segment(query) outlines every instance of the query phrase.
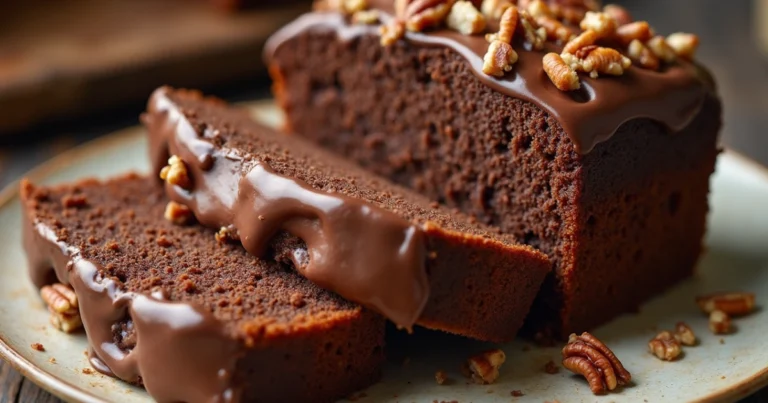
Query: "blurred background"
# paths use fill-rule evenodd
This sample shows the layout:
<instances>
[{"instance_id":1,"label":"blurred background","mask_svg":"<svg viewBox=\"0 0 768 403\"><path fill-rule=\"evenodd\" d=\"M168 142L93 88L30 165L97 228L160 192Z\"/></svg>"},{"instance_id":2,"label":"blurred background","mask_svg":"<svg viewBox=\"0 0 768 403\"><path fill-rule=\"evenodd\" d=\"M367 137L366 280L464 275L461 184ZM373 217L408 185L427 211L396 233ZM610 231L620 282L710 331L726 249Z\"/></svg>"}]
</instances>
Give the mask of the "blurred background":
<instances>
[{"instance_id":1,"label":"blurred background","mask_svg":"<svg viewBox=\"0 0 768 403\"><path fill-rule=\"evenodd\" d=\"M83 142L138 123L138 118L152 89L164 84L202 89L231 101L250 100L269 97L269 80L262 62L261 49L269 34L311 6L307 0L27 0L1 2L0 7L0 186L7 185L41 162ZM714 73L725 107L723 144L768 166L768 0L615 0L630 10L636 19L647 20L662 34L684 31L698 34L701 40L698 59ZM0 361L0 402L55 401ZM768 401L768 391L764 390L748 402Z\"/></svg>"}]
</instances>

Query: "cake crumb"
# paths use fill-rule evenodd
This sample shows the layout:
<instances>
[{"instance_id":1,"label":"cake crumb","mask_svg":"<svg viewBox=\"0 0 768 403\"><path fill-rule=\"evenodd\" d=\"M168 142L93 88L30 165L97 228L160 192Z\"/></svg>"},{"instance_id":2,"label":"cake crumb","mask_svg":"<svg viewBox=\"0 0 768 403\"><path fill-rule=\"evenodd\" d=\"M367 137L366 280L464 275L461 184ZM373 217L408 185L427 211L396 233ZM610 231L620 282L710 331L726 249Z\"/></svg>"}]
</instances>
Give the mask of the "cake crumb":
<instances>
[{"instance_id":1,"label":"cake crumb","mask_svg":"<svg viewBox=\"0 0 768 403\"><path fill-rule=\"evenodd\" d=\"M83 374L90 375L94 374L94 371L92 369L88 368L83 368L82 371Z\"/></svg>"},{"instance_id":2,"label":"cake crumb","mask_svg":"<svg viewBox=\"0 0 768 403\"><path fill-rule=\"evenodd\" d=\"M54 357L50 357L52 358L49 358L48 362L52 364L56 364L57 361L56 360Z\"/></svg>"},{"instance_id":3,"label":"cake crumb","mask_svg":"<svg viewBox=\"0 0 768 403\"><path fill-rule=\"evenodd\" d=\"M509 394L514 397L520 397L524 396L524 393L520 390L514 390Z\"/></svg>"},{"instance_id":4,"label":"cake crumb","mask_svg":"<svg viewBox=\"0 0 768 403\"><path fill-rule=\"evenodd\" d=\"M87 206L87 200L85 196L80 194L70 194L62 197L61 202L64 208L79 208Z\"/></svg>"},{"instance_id":5,"label":"cake crumb","mask_svg":"<svg viewBox=\"0 0 768 403\"><path fill-rule=\"evenodd\" d=\"M721 345L725 344L725 341L722 337L721 339L720 337L719 342Z\"/></svg>"},{"instance_id":6,"label":"cake crumb","mask_svg":"<svg viewBox=\"0 0 768 403\"><path fill-rule=\"evenodd\" d=\"M435 374L435 379L437 383L437 384L442 385L450 383L451 379L448 376L446 372L442 370L438 370Z\"/></svg>"},{"instance_id":7,"label":"cake crumb","mask_svg":"<svg viewBox=\"0 0 768 403\"><path fill-rule=\"evenodd\" d=\"M546 363L544 367L544 371L548 374L556 374L558 373L560 369L555 363L552 359Z\"/></svg>"},{"instance_id":8,"label":"cake crumb","mask_svg":"<svg viewBox=\"0 0 768 403\"><path fill-rule=\"evenodd\" d=\"M35 350L40 352L44 352L45 350L44 346L40 343L32 343L31 346L31 348Z\"/></svg>"},{"instance_id":9,"label":"cake crumb","mask_svg":"<svg viewBox=\"0 0 768 403\"><path fill-rule=\"evenodd\" d=\"M290 301L291 305L297 308L303 307L305 304L304 298L302 294L298 293L292 293L290 297Z\"/></svg>"},{"instance_id":10,"label":"cake crumb","mask_svg":"<svg viewBox=\"0 0 768 403\"><path fill-rule=\"evenodd\" d=\"M156 242L159 246L167 248L173 245L173 243L171 240L164 236L161 236L157 238Z\"/></svg>"},{"instance_id":11,"label":"cake crumb","mask_svg":"<svg viewBox=\"0 0 768 403\"><path fill-rule=\"evenodd\" d=\"M726 379L726 376L721 376L720 380L721 379Z\"/></svg>"}]
</instances>

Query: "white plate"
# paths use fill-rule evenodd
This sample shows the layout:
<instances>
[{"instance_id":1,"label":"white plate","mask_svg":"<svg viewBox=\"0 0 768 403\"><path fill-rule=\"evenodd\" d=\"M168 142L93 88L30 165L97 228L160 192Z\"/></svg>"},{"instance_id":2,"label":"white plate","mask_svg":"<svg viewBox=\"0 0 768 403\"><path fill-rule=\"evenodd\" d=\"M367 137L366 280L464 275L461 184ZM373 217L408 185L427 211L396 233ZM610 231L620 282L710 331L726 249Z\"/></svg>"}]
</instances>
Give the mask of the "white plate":
<instances>
[{"instance_id":1,"label":"white plate","mask_svg":"<svg viewBox=\"0 0 768 403\"><path fill-rule=\"evenodd\" d=\"M467 356L489 345L433 333L428 337L400 338L397 354L386 367L383 381L367 390L362 402L424 402L456 400L462 402L602 402L625 401L637 402L734 401L768 384L768 193L768 171L731 152L726 152L720 157L713 181L712 210L708 240L709 251L701 263L698 275L667 294L646 303L638 314L624 316L593 332L612 348L632 373L635 384L619 392L600 397L593 396L583 379L562 371L554 375L545 374L543 367L550 359L559 362L559 348L540 348L518 341L503 346L508 358L497 384L486 386L468 384L460 375L459 366ZM66 400L89 402L111 401L128 402L151 401L144 391L108 377L83 373L89 366L85 358L86 342L84 335L67 336L49 327L47 313L26 276L26 265L20 242L20 205L15 184L0 195L0 354L34 382ZM132 128L96 141L61 156L35 170L29 175L35 183L52 183L75 180L87 176L105 177L130 170L146 171L145 142L142 129ZM739 331L726 337L714 336L707 329L707 321L694 304L694 296L718 290L750 291L755 293L761 310L736 322ZM681 320L691 325L701 341L699 346L685 349L685 356L677 362L662 362L647 353L647 341L660 329L669 328ZM281 117L270 104L259 104L253 108L258 118L277 125ZM440 387L434 380L434 372L444 369L455 382ZM46 352L35 352L29 345L39 342L45 346ZM525 395L515 399L509 394L520 389Z\"/></svg>"}]
</instances>

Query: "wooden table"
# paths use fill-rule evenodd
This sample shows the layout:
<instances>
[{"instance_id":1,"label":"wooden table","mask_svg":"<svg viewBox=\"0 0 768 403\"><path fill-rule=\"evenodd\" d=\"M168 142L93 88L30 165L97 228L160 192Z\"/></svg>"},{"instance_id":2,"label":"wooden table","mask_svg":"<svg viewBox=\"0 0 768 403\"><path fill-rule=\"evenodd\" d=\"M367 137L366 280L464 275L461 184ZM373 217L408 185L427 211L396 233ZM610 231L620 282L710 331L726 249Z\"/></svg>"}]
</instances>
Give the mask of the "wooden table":
<instances>
[{"instance_id":1,"label":"wooden table","mask_svg":"<svg viewBox=\"0 0 768 403\"><path fill-rule=\"evenodd\" d=\"M725 127L723 137L724 144L768 165L768 76L768 58L758 50L750 22L757 20L752 14L751 3L747 1L693 0L647 0L643 2L625 2L638 19L648 18L660 33L686 31L699 33L702 41L699 57L713 72L718 81L719 89L725 104ZM64 150L100 135L136 123L140 109L136 108L126 112L98 119L86 125L62 126L44 128L51 139L44 144L23 144L20 140L0 148L0 185L6 185L39 163ZM0 403L55 402L60 401L24 378L7 364L0 360ZM230 94L230 98L251 98L268 93L265 82L262 87ZM740 403L768 402L768 388L744 400Z\"/></svg>"}]
</instances>

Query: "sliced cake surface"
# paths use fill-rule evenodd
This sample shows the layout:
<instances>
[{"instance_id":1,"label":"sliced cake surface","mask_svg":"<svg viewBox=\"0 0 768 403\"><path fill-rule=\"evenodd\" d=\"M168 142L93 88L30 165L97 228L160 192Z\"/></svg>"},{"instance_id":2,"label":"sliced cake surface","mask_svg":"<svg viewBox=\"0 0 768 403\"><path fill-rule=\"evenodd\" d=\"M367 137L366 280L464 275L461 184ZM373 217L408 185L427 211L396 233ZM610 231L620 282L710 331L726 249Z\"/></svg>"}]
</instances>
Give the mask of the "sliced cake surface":
<instances>
[{"instance_id":1,"label":"sliced cake surface","mask_svg":"<svg viewBox=\"0 0 768 403\"><path fill-rule=\"evenodd\" d=\"M201 227L176 225L163 218L168 201L156 181L131 175L104 182L92 180L55 187L37 187L25 181L21 190L26 212L24 232L31 278L40 287L56 283L69 284L75 291L79 314L89 341L91 361L96 369L132 383L143 385L154 399L161 402L294 402L298 401L329 402L345 396L378 380L383 359L384 319L311 283L284 265L255 258L236 245L217 243L213 231Z\"/></svg>"},{"instance_id":2,"label":"sliced cake surface","mask_svg":"<svg viewBox=\"0 0 768 403\"><path fill-rule=\"evenodd\" d=\"M502 341L514 338L550 265L546 256L462 214L447 209L418 194L387 182L347 161L319 150L303 140L279 134L254 122L246 113L191 91L162 88L154 92L143 120L148 129L155 170L166 180L166 189L172 199L189 207L202 224L220 229L221 237L241 241L247 250L258 256L271 253L280 259L292 262L303 275L346 298L374 308L404 328L416 324L485 340Z\"/></svg>"},{"instance_id":3,"label":"sliced cake surface","mask_svg":"<svg viewBox=\"0 0 768 403\"><path fill-rule=\"evenodd\" d=\"M374 20L331 8L303 16L274 36L267 53L276 98L287 114L287 129L372 171L497 227L546 253L555 263L527 321L532 332L562 336L592 328L622 313L636 310L639 304L691 274L702 249L710 174L714 169L721 118L721 106L708 73L691 59L696 38L688 35L657 36L646 21L636 20L616 6L600 9L594 1L520 1L512 12L508 2L474 2L477 14L464 2L369 1ZM610 73L587 63L592 53L613 57L615 70ZM556 76L545 61L552 61L573 88L565 91L548 75ZM519 16L506 22L514 31L502 33L500 16ZM633 50L648 57L626 67ZM547 39L536 40L539 22ZM492 4L507 4L495 16ZM471 34L457 30L481 27ZM499 60L510 64L493 70ZM480 13L486 23L474 25ZM661 60L653 51L665 51ZM566 58L572 65L557 64Z\"/></svg>"}]
</instances>

